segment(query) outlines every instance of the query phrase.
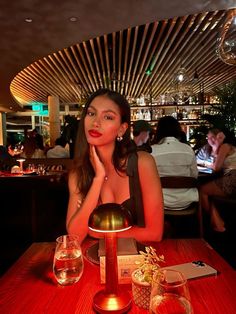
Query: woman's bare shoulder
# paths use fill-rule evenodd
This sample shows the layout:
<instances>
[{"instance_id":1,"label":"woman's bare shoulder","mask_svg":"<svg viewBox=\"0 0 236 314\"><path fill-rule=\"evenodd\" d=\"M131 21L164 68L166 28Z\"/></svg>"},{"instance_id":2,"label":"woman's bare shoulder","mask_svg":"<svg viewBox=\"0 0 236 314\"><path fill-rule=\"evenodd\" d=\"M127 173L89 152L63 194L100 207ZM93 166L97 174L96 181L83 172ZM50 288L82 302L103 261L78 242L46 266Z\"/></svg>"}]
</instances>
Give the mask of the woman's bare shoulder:
<instances>
[{"instance_id":1,"label":"woman's bare shoulder","mask_svg":"<svg viewBox=\"0 0 236 314\"><path fill-rule=\"evenodd\" d=\"M230 152L232 150L233 146L232 145L227 143L223 143L220 147L219 151L226 152Z\"/></svg>"},{"instance_id":2,"label":"woman's bare shoulder","mask_svg":"<svg viewBox=\"0 0 236 314\"><path fill-rule=\"evenodd\" d=\"M138 154L138 158L142 160L142 159L145 160L152 160L153 158L153 157L149 152L143 151L138 151L137 154Z\"/></svg>"},{"instance_id":3,"label":"woman's bare shoulder","mask_svg":"<svg viewBox=\"0 0 236 314\"><path fill-rule=\"evenodd\" d=\"M142 165L144 166L151 165L149 166L154 166L154 165L156 166L154 157L149 153L145 151L140 151L136 152L138 153L138 163L141 167Z\"/></svg>"}]
</instances>

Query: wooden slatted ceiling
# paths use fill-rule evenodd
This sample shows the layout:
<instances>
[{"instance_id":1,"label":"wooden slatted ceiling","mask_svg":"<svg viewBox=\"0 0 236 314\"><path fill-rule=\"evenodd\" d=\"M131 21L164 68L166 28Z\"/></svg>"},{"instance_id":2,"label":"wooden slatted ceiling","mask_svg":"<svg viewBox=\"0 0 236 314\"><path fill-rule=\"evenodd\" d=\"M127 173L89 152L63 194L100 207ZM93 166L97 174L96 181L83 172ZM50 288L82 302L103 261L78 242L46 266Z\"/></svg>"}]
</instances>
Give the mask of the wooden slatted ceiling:
<instances>
[{"instance_id":1,"label":"wooden slatted ceiling","mask_svg":"<svg viewBox=\"0 0 236 314\"><path fill-rule=\"evenodd\" d=\"M203 86L206 93L211 93L214 88L236 78L236 68L225 64L217 57L216 48L217 37L226 17L227 11L216 11L203 13L154 22L105 35L80 43L64 49L35 62L20 72L13 80L11 86L11 92L18 102L24 105L34 102L47 103L47 95L59 95L61 103L79 103L82 97L90 94L101 87L107 87L120 92L128 97L136 98L143 94L147 95L151 92L154 99L168 91L172 83L173 76L181 66L185 67L189 76L193 77L195 70L197 70L200 80L193 85L194 92L198 93ZM146 70L151 70L151 75L147 75Z\"/></svg>"}]
</instances>

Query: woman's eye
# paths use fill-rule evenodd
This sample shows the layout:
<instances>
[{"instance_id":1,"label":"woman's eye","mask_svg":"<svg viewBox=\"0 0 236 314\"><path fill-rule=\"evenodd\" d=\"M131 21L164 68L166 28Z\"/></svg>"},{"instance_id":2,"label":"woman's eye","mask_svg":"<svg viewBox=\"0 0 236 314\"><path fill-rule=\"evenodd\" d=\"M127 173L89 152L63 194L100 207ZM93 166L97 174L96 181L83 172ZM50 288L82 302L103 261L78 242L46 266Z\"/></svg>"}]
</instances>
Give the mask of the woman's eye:
<instances>
[{"instance_id":1,"label":"woman's eye","mask_svg":"<svg viewBox=\"0 0 236 314\"><path fill-rule=\"evenodd\" d=\"M89 116L93 116L94 114L95 113L91 111L87 111L87 115Z\"/></svg>"},{"instance_id":2,"label":"woman's eye","mask_svg":"<svg viewBox=\"0 0 236 314\"><path fill-rule=\"evenodd\" d=\"M105 115L104 118L107 120L113 120L113 116L109 115Z\"/></svg>"}]
</instances>

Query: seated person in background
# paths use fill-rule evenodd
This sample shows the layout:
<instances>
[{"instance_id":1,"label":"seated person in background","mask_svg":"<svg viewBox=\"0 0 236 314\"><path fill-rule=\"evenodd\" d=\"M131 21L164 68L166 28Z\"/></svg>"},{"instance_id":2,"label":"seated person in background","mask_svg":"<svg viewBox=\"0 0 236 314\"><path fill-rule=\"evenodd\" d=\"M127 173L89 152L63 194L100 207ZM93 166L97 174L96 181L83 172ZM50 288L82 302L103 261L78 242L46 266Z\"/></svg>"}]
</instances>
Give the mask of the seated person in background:
<instances>
[{"instance_id":1,"label":"seated person in background","mask_svg":"<svg viewBox=\"0 0 236 314\"><path fill-rule=\"evenodd\" d=\"M152 127L151 126L147 121L143 120L138 120L133 123L133 139L135 143L137 146L137 150L141 150L146 151L150 153L152 152L152 149L150 143L150 132L152 131Z\"/></svg>"},{"instance_id":2,"label":"seated person in background","mask_svg":"<svg viewBox=\"0 0 236 314\"><path fill-rule=\"evenodd\" d=\"M43 147L43 143L39 142L35 137L31 136L30 136L26 138L23 144L24 148L23 153L20 154L21 157L26 158L44 158L46 157L44 153Z\"/></svg>"},{"instance_id":3,"label":"seated person in background","mask_svg":"<svg viewBox=\"0 0 236 314\"><path fill-rule=\"evenodd\" d=\"M154 156L160 177L169 176L188 176L197 178L198 174L197 165L194 152L188 144L182 143L179 139L182 131L179 123L173 116L165 116L160 119L157 126L155 137L155 143L152 147L152 155ZM185 189L169 189L163 188L164 204L164 208L179 210L187 208L192 202L196 202L199 198L197 188Z\"/></svg>"},{"instance_id":4,"label":"seated person in background","mask_svg":"<svg viewBox=\"0 0 236 314\"><path fill-rule=\"evenodd\" d=\"M221 132L218 128L210 128L207 135L207 141L208 143L201 148L196 155L197 164L201 166L208 167L208 166L211 167L217 154L217 149L216 140L217 134Z\"/></svg>"},{"instance_id":5,"label":"seated person in background","mask_svg":"<svg viewBox=\"0 0 236 314\"><path fill-rule=\"evenodd\" d=\"M90 96L83 110L75 146L74 160L75 168L70 171L69 176L69 199L66 224L68 233L77 234L83 241L87 234L96 237L100 235L88 229L88 220L91 213L99 204L112 203L122 204L124 210L129 211L133 218L133 227L126 231L122 232L121 237L132 237L139 241L161 241L163 230L163 203L161 185L154 159L149 153L142 151L130 150L133 146L130 136L130 106L126 99L120 94L114 91L107 89L101 89Z\"/></svg>"},{"instance_id":6,"label":"seated person in background","mask_svg":"<svg viewBox=\"0 0 236 314\"><path fill-rule=\"evenodd\" d=\"M216 158L211 167L215 172L223 171L224 175L201 186L201 197L202 207L210 214L212 227L215 231L222 232L226 230L224 222L214 204L210 202L209 197L212 196L235 196L236 192L236 152L235 139L234 134L225 130L218 133L215 138L214 143L216 150Z\"/></svg>"},{"instance_id":7,"label":"seated person in background","mask_svg":"<svg viewBox=\"0 0 236 314\"><path fill-rule=\"evenodd\" d=\"M8 138L7 139L7 144L6 146L0 145L0 169L3 170L10 170L10 169L15 163L15 159L14 157L20 156L23 150L23 145L20 143L16 143Z\"/></svg>"},{"instance_id":8,"label":"seated person in background","mask_svg":"<svg viewBox=\"0 0 236 314\"><path fill-rule=\"evenodd\" d=\"M70 156L69 151L65 148L66 144L66 142L64 138L60 137L58 138L57 138L55 142L55 146L47 151L47 158L69 158Z\"/></svg>"},{"instance_id":9,"label":"seated person in background","mask_svg":"<svg viewBox=\"0 0 236 314\"><path fill-rule=\"evenodd\" d=\"M10 152L7 147L2 145L0 145L0 171L3 170L9 170L10 167L9 164L11 165L11 160L14 155L11 149Z\"/></svg>"}]
</instances>

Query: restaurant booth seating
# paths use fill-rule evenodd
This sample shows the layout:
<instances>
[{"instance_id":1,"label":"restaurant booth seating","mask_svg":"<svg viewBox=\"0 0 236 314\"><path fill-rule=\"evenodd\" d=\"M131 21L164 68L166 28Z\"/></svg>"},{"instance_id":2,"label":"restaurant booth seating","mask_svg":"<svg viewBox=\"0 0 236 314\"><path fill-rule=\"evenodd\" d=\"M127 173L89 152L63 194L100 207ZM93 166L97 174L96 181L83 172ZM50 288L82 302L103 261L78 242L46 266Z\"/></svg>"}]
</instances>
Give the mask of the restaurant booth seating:
<instances>
[{"instance_id":1,"label":"restaurant booth seating","mask_svg":"<svg viewBox=\"0 0 236 314\"><path fill-rule=\"evenodd\" d=\"M185 237L192 236L191 232L193 231L193 223L195 226L197 222L197 235L202 238L203 236L202 208L201 207L200 201L198 202L194 202L190 204L188 208L181 210L169 210L165 208L164 209L165 224L164 237L176 237L183 236ZM192 177L178 176L169 176L165 177L161 177L161 182L162 188L174 189L183 188L198 188L198 180Z\"/></svg>"}]
</instances>

